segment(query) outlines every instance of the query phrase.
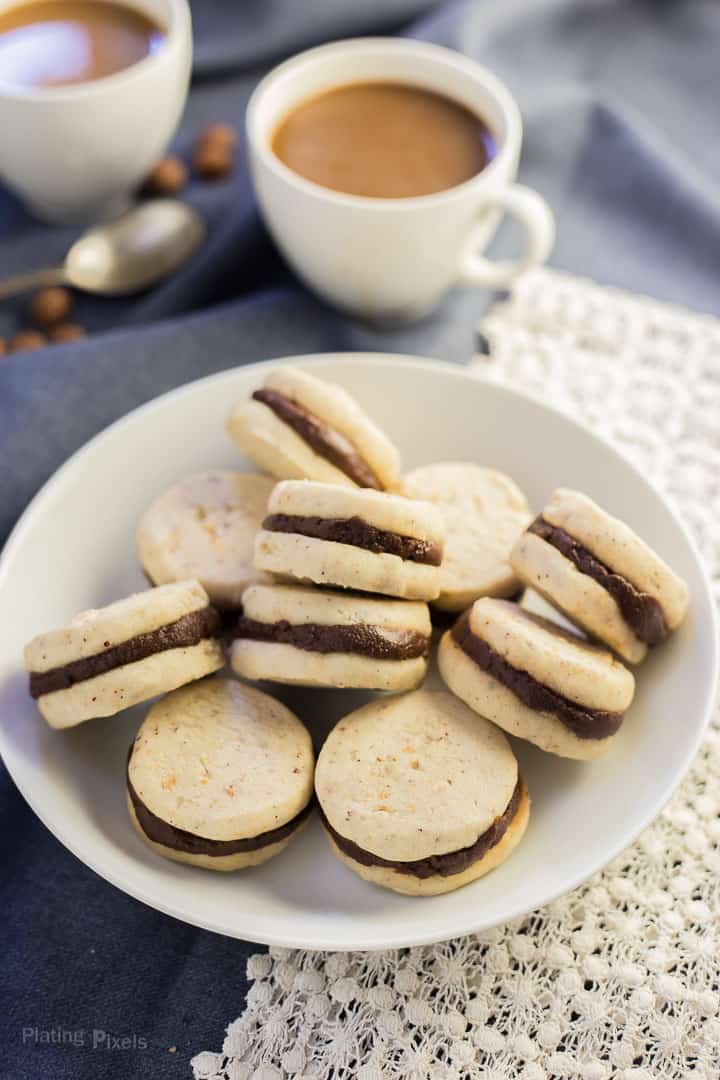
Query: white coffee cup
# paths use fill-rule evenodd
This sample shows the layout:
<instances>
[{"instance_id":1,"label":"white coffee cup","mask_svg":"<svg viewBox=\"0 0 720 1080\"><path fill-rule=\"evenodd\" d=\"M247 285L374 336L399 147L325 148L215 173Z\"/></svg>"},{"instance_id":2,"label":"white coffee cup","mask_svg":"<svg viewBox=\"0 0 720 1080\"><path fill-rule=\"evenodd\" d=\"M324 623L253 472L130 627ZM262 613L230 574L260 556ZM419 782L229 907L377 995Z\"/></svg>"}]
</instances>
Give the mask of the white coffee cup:
<instances>
[{"instance_id":1,"label":"white coffee cup","mask_svg":"<svg viewBox=\"0 0 720 1080\"><path fill-rule=\"evenodd\" d=\"M431 309L454 284L461 283L487 288L504 288L524 269L543 262L551 251L555 233L553 213L539 193L515 183L522 138L522 122L517 104L505 86L487 70L453 50L409 39L371 38L336 42L297 55L270 72L255 89L247 108L246 127L254 185L261 210L275 241L297 274L315 291L341 309L374 320L402 321L418 317ZM271 150L271 138L279 122L301 102L332 87L366 81L404 82L429 89L463 104L484 118L497 140L498 153L482 172L463 184L428 196L394 199L362 197L327 189L294 173ZM516 261L490 261L483 254L505 212L519 220L526 233L526 252Z\"/></svg>"},{"instance_id":2,"label":"white coffee cup","mask_svg":"<svg viewBox=\"0 0 720 1080\"><path fill-rule=\"evenodd\" d=\"M192 59L192 31L188 0L119 0L123 4L146 14L166 32L166 40L157 51L115 74L96 80L56 87L22 88L3 81L0 70L0 179L14 190L37 216L53 222L96 221L119 212L167 146L179 120L186 98ZM17 5L21 0L0 0L0 12Z\"/></svg>"}]
</instances>

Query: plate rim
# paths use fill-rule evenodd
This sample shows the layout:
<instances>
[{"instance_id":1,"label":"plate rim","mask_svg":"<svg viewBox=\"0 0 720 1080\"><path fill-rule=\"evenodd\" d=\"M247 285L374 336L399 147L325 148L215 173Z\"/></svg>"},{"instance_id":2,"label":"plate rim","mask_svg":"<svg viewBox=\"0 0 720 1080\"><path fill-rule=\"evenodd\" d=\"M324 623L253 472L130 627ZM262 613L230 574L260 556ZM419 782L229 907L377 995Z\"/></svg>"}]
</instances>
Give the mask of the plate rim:
<instances>
[{"instance_id":1,"label":"plate rim","mask_svg":"<svg viewBox=\"0 0 720 1080\"><path fill-rule=\"evenodd\" d=\"M63 832L62 822L51 821L36 807L32 792L25 791L8 761L8 741L0 724L0 756L15 786L39 820L60 843L87 868L121 892L181 922L252 944L324 951L373 951L426 945L490 929L522 917L577 889L593 874L601 872L655 820L683 780L704 739L710 721L720 678L720 625L708 570L696 543L671 499L604 435L582 424L575 416L535 392L500 381L488 379L482 368L472 370L469 366L421 356L377 350L312 353L283 356L235 366L189 381L154 397L123 414L83 443L50 475L23 510L0 552L0 597L13 558L45 497L82 456L135 417L163 407L169 400L191 395L198 386L230 380L240 372L257 372L259 376L282 363L309 367L356 362L379 368L391 365L408 364L449 377L484 382L509 397L525 400L571 425L603 446L650 489L669 514L687 546L700 579L710 615L710 671L709 690L697 732L678 761L672 783L645 811L639 821L594 869L548 891L530 907L519 905L491 921L473 920L471 907L468 918L450 932L433 930L423 934L415 932L388 940L337 943L335 938L316 939L310 944L281 932L249 938L246 933L185 911L182 902L172 906L119 879L112 871L80 853L79 846Z\"/></svg>"}]
</instances>

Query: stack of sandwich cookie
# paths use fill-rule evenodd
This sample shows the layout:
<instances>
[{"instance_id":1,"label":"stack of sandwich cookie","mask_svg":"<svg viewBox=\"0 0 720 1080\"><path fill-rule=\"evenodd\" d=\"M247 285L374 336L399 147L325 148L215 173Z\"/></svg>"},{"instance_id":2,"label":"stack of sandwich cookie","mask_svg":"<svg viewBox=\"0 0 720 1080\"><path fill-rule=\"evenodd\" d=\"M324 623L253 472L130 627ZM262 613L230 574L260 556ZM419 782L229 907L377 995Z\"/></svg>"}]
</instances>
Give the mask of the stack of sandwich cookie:
<instances>
[{"instance_id":1,"label":"stack of sandwich cookie","mask_svg":"<svg viewBox=\"0 0 720 1080\"><path fill-rule=\"evenodd\" d=\"M390 490L398 486L400 475L400 460L398 452L388 438L360 408L345 390L298 369L283 366L275 368L249 401L243 401L232 410L227 422L227 430L231 437L256 465L280 479L310 479L336 484Z\"/></svg>"},{"instance_id":2,"label":"stack of sandwich cookie","mask_svg":"<svg viewBox=\"0 0 720 1080\"><path fill-rule=\"evenodd\" d=\"M82 612L63 627L40 635L26 646L24 655L32 697L36 698L41 713L53 728L67 728L92 718L114 715L124 709L219 670L225 663L219 640L220 620L203 587L196 581L186 581L138 593L101 609Z\"/></svg>"},{"instance_id":3,"label":"stack of sandwich cookie","mask_svg":"<svg viewBox=\"0 0 720 1080\"><path fill-rule=\"evenodd\" d=\"M243 592L253 582L267 580L267 576L256 570L252 563L254 538L265 515L268 499L274 485L272 478L226 470L211 470L190 477L174 486L157 498L141 517L137 532L137 545L140 562L150 582L155 585L193 578L202 584L214 605L221 610L238 610Z\"/></svg>"},{"instance_id":4,"label":"stack of sandwich cookie","mask_svg":"<svg viewBox=\"0 0 720 1080\"><path fill-rule=\"evenodd\" d=\"M447 686L481 716L486 717L507 731L559 756L589 760L604 752L619 729L635 692L633 675L608 652L507 601L485 598L478 600L441 639L438 654L439 670Z\"/></svg>"},{"instance_id":5,"label":"stack of sandwich cookie","mask_svg":"<svg viewBox=\"0 0 720 1080\"><path fill-rule=\"evenodd\" d=\"M243 596L243 614L237 625L231 655L232 668L242 677L313 686L362 688L380 690L406 690L416 687L425 677L430 646L431 628L428 607L422 602L385 599L309 587L280 585L257 585L248 589Z\"/></svg>"},{"instance_id":6,"label":"stack of sandwich cookie","mask_svg":"<svg viewBox=\"0 0 720 1080\"><path fill-rule=\"evenodd\" d=\"M479 596L513 597L521 590L522 584L510 564L510 550L531 519L528 502L523 493L509 477L495 470L468 463L442 463L418 467L404 477L402 489L406 496L435 504L445 520L446 540L441 575L440 594L433 603L435 608L450 612L463 611Z\"/></svg>"},{"instance_id":7,"label":"stack of sandwich cookie","mask_svg":"<svg viewBox=\"0 0 720 1080\"><path fill-rule=\"evenodd\" d=\"M150 710L132 746L127 767L127 794L130 817L142 839L158 854L175 861L218 871L233 871L265 862L282 851L305 823L311 810L314 758L309 734L294 714L282 704L267 695L232 680L219 678L207 679L166 696Z\"/></svg>"},{"instance_id":8,"label":"stack of sandwich cookie","mask_svg":"<svg viewBox=\"0 0 720 1080\"><path fill-rule=\"evenodd\" d=\"M449 892L473 881L502 863L522 839L529 817L529 800L508 740L498 728L473 713L456 697L443 691L421 690L372 702L343 718L329 735L319 755L314 782L322 819L333 853L364 879L401 893L421 896Z\"/></svg>"},{"instance_id":9,"label":"stack of sandwich cookie","mask_svg":"<svg viewBox=\"0 0 720 1080\"><path fill-rule=\"evenodd\" d=\"M533 587L577 625L612 648L626 660L636 664L643 660L649 647L658 644L683 622L688 608L688 587L648 545L626 525L603 510L588 497L578 492L559 489L514 547L511 557L512 566L523 582Z\"/></svg>"},{"instance_id":10,"label":"stack of sandwich cookie","mask_svg":"<svg viewBox=\"0 0 720 1080\"><path fill-rule=\"evenodd\" d=\"M275 487L269 500L268 513L255 542L255 566L259 569L322 585L333 585L408 599L432 600L438 595L445 533L442 517L437 509L429 504L390 494L307 481L284 481Z\"/></svg>"}]
</instances>

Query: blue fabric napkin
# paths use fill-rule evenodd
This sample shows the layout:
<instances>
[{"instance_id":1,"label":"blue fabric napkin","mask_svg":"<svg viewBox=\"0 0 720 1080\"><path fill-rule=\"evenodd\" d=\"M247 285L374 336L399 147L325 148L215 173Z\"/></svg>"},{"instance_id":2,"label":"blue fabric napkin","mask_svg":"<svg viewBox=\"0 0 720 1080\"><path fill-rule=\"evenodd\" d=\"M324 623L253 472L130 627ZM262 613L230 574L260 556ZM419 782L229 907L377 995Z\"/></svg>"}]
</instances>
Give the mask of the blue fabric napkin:
<instances>
[{"instance_id":1,"label":"blue fabric napkin","mask_svg":"<svg viewBox=\"0 0 720 1080\"><path fill-rule=\"evenodd\" d=\"M417 0L263 0L195 0L195 81L175 149L186 155L200 125L225 120L240 130L248 94L268 66L299 49L334 37L401 32L459 49L494 69L518 97L527 127L520 179L540 189L556 210L559 230L553 265L710 312L720 312L720 143L717 133L720 10L714 0L480 0L431 4ZM457 289L431 317L409 328L379 332L331 312L294 283L256 218L242 149L234 176L215 185L193 181L186 194L209 222L209 242L196 259L160 289L129 300L79 299L78 318L94 333L86 342L0 360L0 543L37 488L71 452L113 419L166 389L210 372L267 357L327 349L388 349L464 362L474 349L473 329L489 296ZM1 771L0 980L7 1001L0 1013L0 1080L41 1077L63 1080L185 1077L190 1055L221 1044L225 1024L242 1010L248 946L182 925L131 900L89 872L50 836ZM32 222L13 197L0 188L0 276L58 262L76 233ZM0 334L11 333L23 311L21 302L0 309ZM493 253L513 252L516 239L510 226L498 236Z\"/></svg>"}]
</instances>

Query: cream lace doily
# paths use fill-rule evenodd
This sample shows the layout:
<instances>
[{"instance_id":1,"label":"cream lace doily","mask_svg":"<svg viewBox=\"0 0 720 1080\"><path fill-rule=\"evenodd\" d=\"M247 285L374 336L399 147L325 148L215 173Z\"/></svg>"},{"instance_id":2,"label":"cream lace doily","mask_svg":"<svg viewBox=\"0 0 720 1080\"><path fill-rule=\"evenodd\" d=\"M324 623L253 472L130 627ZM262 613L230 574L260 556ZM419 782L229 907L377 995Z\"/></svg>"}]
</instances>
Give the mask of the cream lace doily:
<instances>
[{"instance_id":1,"label":"cream lace doily","mask_svg":"<svg viewBox=\"0 0 720 1080\"><path fill-rule=\"evenodd\" d=\"M470 937L424 948L365 954L327 954L276 949L249 958L251 986L244 1013L229 1025L221 1053L201 1052L192 1062L196 1080L327 1080L556 1080L718 1080L720 1073L720 718L718 714L688 777L662 815L631 848L581 888L523 920ZM509 300L496 306L482 325L493 355L477 359L478 374L540 392L612 439L675 500L705 556L720 598L720 322L543 269L524 276Z\"/></svg>"}]
</instances>

